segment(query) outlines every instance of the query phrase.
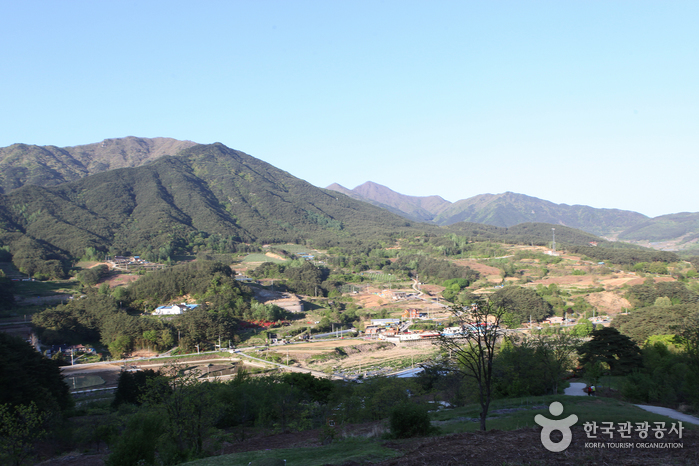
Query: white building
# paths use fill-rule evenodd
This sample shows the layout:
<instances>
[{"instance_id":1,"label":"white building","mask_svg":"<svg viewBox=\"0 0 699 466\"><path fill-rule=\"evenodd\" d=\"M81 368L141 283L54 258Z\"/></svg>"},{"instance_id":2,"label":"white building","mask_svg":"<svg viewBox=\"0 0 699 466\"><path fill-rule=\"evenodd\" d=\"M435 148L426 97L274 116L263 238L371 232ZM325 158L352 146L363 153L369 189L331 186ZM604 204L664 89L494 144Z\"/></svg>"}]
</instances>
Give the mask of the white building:
<instances>
[{"instance_id":1,"label":"white building","mask_svg":"<svg viewBox=\"0 0 699 466\"><path fill-rule=\"evenodd\" d=\"M180 315L188 310L196 308L199 304L187 304L183 303L181 304L174 304L166 306L161 306L155 309L152 315Z\"/></svg>"}]
</instances>

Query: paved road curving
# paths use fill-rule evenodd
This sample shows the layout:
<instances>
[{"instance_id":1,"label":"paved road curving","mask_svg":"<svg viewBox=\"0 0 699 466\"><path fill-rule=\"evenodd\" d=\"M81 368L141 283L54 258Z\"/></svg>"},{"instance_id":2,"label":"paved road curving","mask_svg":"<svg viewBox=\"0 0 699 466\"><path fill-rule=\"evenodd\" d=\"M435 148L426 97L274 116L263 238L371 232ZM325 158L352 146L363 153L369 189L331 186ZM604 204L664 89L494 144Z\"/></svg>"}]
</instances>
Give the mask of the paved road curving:
<instances>
[{"instance_id":1,"label":"paved road curving","mask_svg":"<svg viewBox=\"0 0 699 466\"><path fill-rule=\"evenodd\" d=\"M663 415L673 419L692 424L699 425L699 418L679 412L669 408L645 405L637 405L636 406L647 411L657 414ZM576 383L570 383L569 387L565 389L564 394L571 396L588 396L583 390L587 385L584 383L574 382Z\"/></svg>"},{"instance_id":2,"label":"paved road curving","mask_svg":"<svg viewBox=\"0 0 699 466\"><path fill-rule=\"evenodd\" d=\"M675 410L668 408L646 405L637 405L636 406L647 411L657 414L663 415L669 417L673 419L692 424L699 425L699 418L679 412Z\"/></svg>"},{"instance_id":3,"label":"paved road curving","mask_svg":"<svg viewBox=\"0 0 699 466\"><path fill-rule=\"evenodd\" d=\"M588 386L584 383L572 382L569 387L565 388L564 393L565 395L574 396L587 396L587 394L583 391L586 386Z\"/></svg>"}]
</instances>

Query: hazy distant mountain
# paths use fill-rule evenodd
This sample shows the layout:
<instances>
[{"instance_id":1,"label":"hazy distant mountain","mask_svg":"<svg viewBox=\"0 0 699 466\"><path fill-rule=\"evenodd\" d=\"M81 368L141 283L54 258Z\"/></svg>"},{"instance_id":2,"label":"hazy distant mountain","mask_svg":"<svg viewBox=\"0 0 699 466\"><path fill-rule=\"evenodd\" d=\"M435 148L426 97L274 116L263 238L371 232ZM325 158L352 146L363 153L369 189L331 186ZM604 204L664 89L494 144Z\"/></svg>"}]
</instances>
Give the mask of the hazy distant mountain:
<instances>
[{"instance_id":1,"label":"hazy distant mountain","mask_svg":"<svg viewBox=\"0 0 699 466\"><path fill-rule=\"evenodd\" d=\"M426 222L431 222L439 212L449 207L451 203L438 196L417 197L400 194L384 186L369 181L351 190L348 189L336 183L329 186L326 189L337 191L356 199L376 205L415 221Z\"/></svg>"},{"instance_id":2,"label":"hazy distant mountain","mask_svg":"<svg viewBox=\"0 0 699 466\"><path fill-rule=\"evenodd\" d=\"M148 138L126 137L127 138L107 139L99 143L71 147L41 146L22 144L16 144L0 149L0 193L6 193L25 185L52 186L71 181L93 174L113 169L141 166L166 155L173 155L186 148L194 146L196 143L189 141L181 141L169 138Z\"/></svg>"},{"instance_id":3,"label":"hazy distant mountain","mask_svg":"<svg viewBox=\"0 0 699 466\"><path fill-rule=\"evenodd\" d=\"M580 205L557 204L522 194L508 192L500 194L484 194L456 202L435 217L435 223L446 225L461 221L466 221L508 227L527 222L558 224L567 226L603 236L629 228L643 221L648 220L646 216L639 213L616 209L601 209Z\"/></svg>"},{"instance_id":4,"label":"hazy distant mountain","mask_svg":"<svg viewBox=\"0 0 699 466\"><path fill-rule=\"evenodd\" d=\"M452 203L438 196L418 197L403 195L372 182L368 182L351 190L336 184L327 187L347 194L357 199L377 205L391 207L393 212L401 212L406 218L443 225L449 225L460 222L480 223L502 227L509 227L528 222L537 222L564 225L599 235L607 235L623 231L650 219L639 213L615 209L598 209L586 206L558 204L525 195L508 192L500 194L484 194Z\"/></svg>"},{"instance_id":5,"label":"hazy distant mountain","mask_svg":"<svg viewBox=\"0 0 699 466\"><path fill-rule=\"evenodd\" d=\"M689 213L685 212L660 216L646 220L627 229L618 234L618 240L633 242L646 246L669 250L689 250L699 255L699 213Z\"/></svg>"}]
</instances>

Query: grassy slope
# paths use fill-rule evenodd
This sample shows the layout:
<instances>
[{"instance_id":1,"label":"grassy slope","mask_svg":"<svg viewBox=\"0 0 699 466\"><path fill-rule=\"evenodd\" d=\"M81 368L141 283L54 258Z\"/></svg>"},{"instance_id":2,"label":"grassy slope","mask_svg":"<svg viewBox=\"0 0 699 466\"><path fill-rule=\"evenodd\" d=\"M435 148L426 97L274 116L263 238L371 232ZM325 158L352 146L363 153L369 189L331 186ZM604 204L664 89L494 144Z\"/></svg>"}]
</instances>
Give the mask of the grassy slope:
<instances>
[{"instance_id":1,"label":"grassy slope","mask_svg":"<svg viewBox=\"0 0 699 466\"><path fill-rule=\"evenodd\" d=\"M647 412L628 403L608 398L557 396L532 397L497 400L491 404L490 415L487 425L488 429L511 431L524 428L539 428L534 421L535 415L540 414L550 418L547 406L554 401L560 401L564 407L563 418L573 413L579 417L576 425L581 426L586 422L595 421L599 427L602 422L612 422L616 424L622 422L666 422L669 429L671 420L665 417ZM201 466L245 465L254 460L264 458L286 459L288 465L301 464L310 466L328 464L340 464L351 461L363 463L380 461L397 456L397 452L381 446L381 442L373 438L352 438L326 446L314 448L294 448L241 453L208 458L186 464ZM477 418L480 411L479 405L473 404L464 407L433 413L433 424L438 424L443 434L478 431L479 426L478 422L462 420L465 418ZM684 425L685 430L696 430L698 426Z\"/></svg>"}]
</instances>

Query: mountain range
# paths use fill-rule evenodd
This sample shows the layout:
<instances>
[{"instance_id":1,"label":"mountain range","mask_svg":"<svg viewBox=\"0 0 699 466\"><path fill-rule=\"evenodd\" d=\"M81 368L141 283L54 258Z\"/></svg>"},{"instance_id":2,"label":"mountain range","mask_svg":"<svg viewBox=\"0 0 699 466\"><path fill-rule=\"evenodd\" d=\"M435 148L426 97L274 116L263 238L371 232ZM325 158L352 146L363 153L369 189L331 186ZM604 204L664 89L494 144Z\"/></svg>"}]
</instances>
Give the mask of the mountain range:
<instances>
[{"instance_id":1,"label":"mountain range","mask_svg":"<svg viewBox=\"0 0 699 466\"><path fill-rule=\"evenodd\" d=\"M335 183L326 188L385 209L414 221L431 223L439 225L452 225L459 222L479 223L507 228L529 222L562 225L582 230L602 237L670 250L685 249L696 249L699 236L699 213L678 213L651 218L636 212L617 209L601 209L580 205L557 204L526 195L509 192L498 194L482 194L452 203L438 196L417 197L398 193L387 187L369 181L351 190Z\"/></svg>"},{"instance_id":2,"label":"mountain range","mask_svg":"<svg viewBox=\"0 0 699 466\"><path fill-rule=\"evenodd\" d=\"M507 237L517 241L547 241L551 227L537 222L560 225L555 234L562 241L583 245L599 239L594 235L618 232L633 238L663 240L670 233L686 239L699 232L695 214L678 214L651 219L631 211L560 205L518 194L482 195L452 204L438 196L422 197L406 196L371 182L349 191L336 184L324 190L251 156L218 143L205 145L171 139L127 137L107 140L94 144L64 148L18 144L0 149L1 184L0 205L0 246L12 252L14 262L30 273L33 267L45 268L50 275L85 253L86 248L112 254L150 251L164 257L177 250L205 250L236 251L250 243L283 242L311 243L318 248L342 243L359 245L407 232L441 235L446 233L497 240Z\"/></svg>"}]
</instances>

